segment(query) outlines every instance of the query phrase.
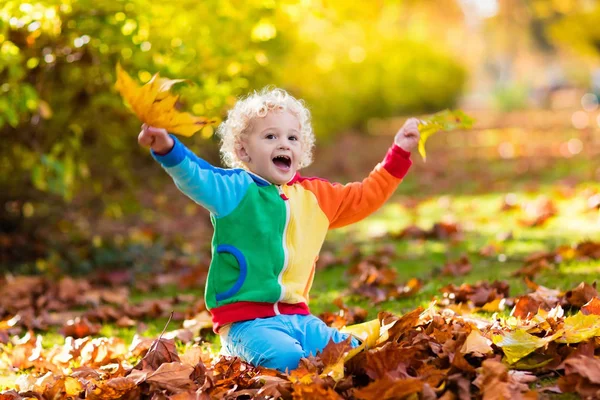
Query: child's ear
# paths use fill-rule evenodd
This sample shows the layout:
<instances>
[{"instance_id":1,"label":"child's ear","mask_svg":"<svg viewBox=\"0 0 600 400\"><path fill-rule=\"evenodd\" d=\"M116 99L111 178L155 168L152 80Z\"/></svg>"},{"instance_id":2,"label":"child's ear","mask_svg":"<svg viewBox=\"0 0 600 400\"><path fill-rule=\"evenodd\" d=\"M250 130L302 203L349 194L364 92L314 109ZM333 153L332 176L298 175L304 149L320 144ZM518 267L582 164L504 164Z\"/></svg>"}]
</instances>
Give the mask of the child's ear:
<instances>
[{"instance_id":1,"label":"child's ear","mask_svg":"<svg viewBox=\"0 0 600 400\"><path fill-rule=\"evenodd\" d=\"M238 159L245 163L247 163L250 161L250 157L246 151L244 143L241 140L235 147L236 155Z\"/></svg>"}]
</instances>

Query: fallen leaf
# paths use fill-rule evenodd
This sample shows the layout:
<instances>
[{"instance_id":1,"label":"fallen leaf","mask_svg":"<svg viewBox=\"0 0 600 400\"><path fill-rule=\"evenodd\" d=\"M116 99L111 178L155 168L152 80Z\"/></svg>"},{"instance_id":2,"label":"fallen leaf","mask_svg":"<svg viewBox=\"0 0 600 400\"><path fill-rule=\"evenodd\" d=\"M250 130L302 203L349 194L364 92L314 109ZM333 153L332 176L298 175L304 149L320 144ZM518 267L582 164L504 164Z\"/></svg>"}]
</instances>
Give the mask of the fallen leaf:
<instances>
[{"instance_id":1,"label":"fallen leaf","mask_svg":"<svg viewBox=\"0 0 600 400\"><path fill-rule=\"evenodd\" d=\"M154 341L145 355L134 368L142 370L157 370L161 364L166 363L179 362L181 361L177 353L174 341L170 339L159 338Z\"/></svg>"},{"instance_id":2,"label":"fallen leaf","mask_svg":"<svg viewBox=\"0 0 600 400\"><path fill-rule=\"evenodd\" d=\"M562 331L557 332L551 336L540 338L532 335L521 329L516 330L511 332L507 332L501 335L494 335L492 340L495 345L502 348L509 364L512 364L536 350L536 349L544 346L562 335Z\"/></svg>"},{"instance_id":3,"label":"fallen leaf","mask_svg":"<svg viewBox=\"0 0 600 400\"><path fill-rule=\"evenodd\" d=\"M327 387L317 384L312 384L308 385L304 384L295 384L293 387L293 391L292 395L294 400L340 400L343 398L338 394L331 388Z\"/></svg>"},{"instance_id":4,"label":"fallen leaf","mask_svg":"<svg viewBox=\"0 0 600 400\"><path fill-rule=\"evenodd\" d=\"M581 311L584 315L589 315L591 314L596 315L600 315L600 297L594 297L594 298L589 301L589 302L582 306Z\"/></svg>"},{"instance_id":5,"label":"fallen leaf","mask_svg":"<svg viewBox=\"0 0 600 400\"><path fill-rule=\"evenodd\" d=\"M84 317L82 318L77 317L73 320L69 320L62 329L63 336L70 336L76 338L81 338L97 334L100 331L101 327L99 324L93 324Z\"/></svg>"},{"instance_id":6,"label":"fallen leaf","mask_svg":"<svg viewBox=\"0 0 600 400\"><path fill-rule=\"evenodd\" d=\"M565 318L563 327L565 331L564 336L558 339L557 342L562 343L579 343L600 335L600 315L596 315L592 314L588 315L578 312L577 314Z\"/></svg>"},{"instance_id":7,"label":"fallen leaf","mask_svg":"<svg viewBox=\"0 0 600 400\"><path fill-rule=\"evenodd\" d=\"M402 350L397 344L388 342L382 347L370 350L366 352L366 360L363 365L363 367L367 375L373 380L379 380L384 378L387 376L394 379L404 379L410 377L406 369L407 368Z\"/></svg>"},{"instance_id":8,"label":"fallen leaf","mask_svg":"<svg viewBox=\"0 0 600 400\"><path fill-rule=\"evenodd\" d=\"M461 353L466 354L472 354L476 356L481 357L494 352L491 346L492 342L491 340L485 337L478 330L474 329L468 335L466 340L460 350Z\"/></svg>"},{"instance_id":9,"label":"fallen leaf","mask_svg":"<svg viewBox=\"0 0 600 400\"><path fill-rule=\"evenodd\" d=\"M169 362L162 364L153 372L146 377L146 382L156 384L159 388L168 390L174 392L191 389L195 386L193 381L189 378L194 370L194 367L178 362Z\"/></svg>"},{"instance_id":10,"label":"fallen leaf","mask_svg":"<svg viewBox=\"0 0 600 400\"><path fill-rule=\"evenodd\" d=\"M580 308L594 298L598 296L598 293L596 289L596 284L590 285L584 282L582 282L574 289L567 291L565 295L565 298L568 304L574 307Z\"/></svg>"},{"instance_id":11,"label":"fallen leaf","mask_svg":"<svg viewBox=\"0 0 600 400\"><path fill-rule=\"evenodd\" d=\"M580 357L571 359L564 361L565 375L558 380L558 385L563 392L575 392L582 396L582 398L589 399L595 399L600 398L600 359L589 357Z\"/></svg>"},{"instance_id":12,"label":"fallen leaf","mask_svg":"<svg viewBox=\"0 0 600 400\"><path fill-rule=\"evenodd\" d=\"M104 381L100 381L88 386L86 393L86 399L95 400L129 400L138 399L140 396L140 390L134 381L123 377L119 377Z\"/></svg>"},{"instance_id":13,"label":"fallen leaf","mask_svg":"<svg viewBox=\"0 0 600 400\"><path fill-rule=\"evenodd\" d=\"M352 392L355 398L363 400L384 400L401 399L411 395L420 393L423 389L423 382L416 378L396 379L386 376L385 378L374 381L365 387L360 389L356 389Z\"/></svg>"},{"instance_id":14,"label":"fallen leaf","mask_svg":"<svg viewBox=\"0 0 600 400\"><path fill-rule=\"evenodd\" d=\"M462 276L468 274L472 270L472 266L470 262L466 256L462 256L459 260L452 262L446 263L442 269L442 275L447 276Z\"/></svg>"},{"instance_id":15,"label":"fallen leaf","mask_svg":"<svg viewBox=\"0 0 600 400\"><path fill-rule=\"evenodd\" d=\"M510 314L519 318L528 319L532 318L537 314L541 304L540 302L532 297L528 296L521 296L516 300L516 304Z\"/></svg>"}]
</instances>

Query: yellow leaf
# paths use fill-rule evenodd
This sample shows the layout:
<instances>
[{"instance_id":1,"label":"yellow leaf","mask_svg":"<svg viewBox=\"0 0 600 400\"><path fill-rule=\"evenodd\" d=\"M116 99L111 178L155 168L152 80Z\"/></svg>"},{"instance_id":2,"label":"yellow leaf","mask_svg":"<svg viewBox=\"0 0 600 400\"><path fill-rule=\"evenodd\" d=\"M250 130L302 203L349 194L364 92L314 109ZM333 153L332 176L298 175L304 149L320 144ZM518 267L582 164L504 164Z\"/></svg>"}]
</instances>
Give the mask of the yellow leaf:
<instances>
[{"instance_id":1,"label":"yellow leaf","mask_svg":"<svg viewBox=\"0 0 600 400\"><path fill-rule=\"evenodd\" d=\"M337 382L344 378L344 364L346 360L344 356L334 364L326 366L320 376L322 378L329 376L336 382Z\"/></svg>"},{"instance_id":2,"label":"yellow leaf","mask_svg":"<svg viewBox=\"0 0 600 400\"><path fill-rule=\"evenodd\" d=\"M74 397L79 395L79 393L83 391L83 386L77 379L67 376L65 379L64 385L65 389L65 394L70 397Z\"/></svg>"},{"instance_id":3,"label":"yellow leaf","mask_svg":"<svg viewBox=\"0 0 600 400\"><path fill-rule=\"evenodd\" d=\"M418 144L418 150L424 161L426 161L426 157L425 144L430 136L440 131L451 131L457 129L470 129L475 121L470 117L460 110L443 110L443 111L436 113L421 121L418 127L420 134L420 140Z\"/></svg>"},{"instance_id":4,"label":"yellow leaf","mask_svg":"<svg viewBox=\"0 0 600 400\"><path fill-rule=\"evenodd\" d=\"M191 136L208 124L214 123L214 120L178 111L175 107L179 97L169 92L173 85L186 80L180 79L169 79L163 78L157 73L143 86L138 85L118 63L116 69L117 75L116 88L133 111L142 122L153 127L165 129L169 132L186 136Z\"/></svg>"},{"instance_id":5,"label":"yellow leaf","mask_svg":"<svg viewBox=\"0 0 600 400\"><path fill-rule=\"evenodd\" d=\"M473 329L468 336L466 340L460 350L461 353L465 354L469 354L473 353L477 356L478 355L483 355L488 354L493 352L491 345L492 341L483 336L477 329Z\"/></svg>"},{"instance_id":6,"label":"yellow leaf","mask_svg":"<svg viewBox=\"0 0 600 400\"><path fill-rule=\"evenodd\" d=\"M576 315L565 318L564 323L564 336L556 341L560 343L577 343L582 342L594 337L600 337L600 315L585 315L579 312Z\"/></svg>"},{"instance_id":7,"label":"yellow leaf","mask_svg":"<svg viewBox=\"0 0 600 400\"><path fill-rule=\"evenodd\" d=\"M365 344L367 348L372 348L376 343L380 335L380 323L379 319L374 319L360 324L350 325L342 328L339 332L345 333L349 333L358 338Z\"/></svg>"},{"instance_id":8,"label":"yellow leaf","mask_svg":"<svg viewBox=\"0 0 600 400\"><path fill-rule=\"evenodd\" d=\"M492 340L495 345L502 348L506 356L509 363L512 364L536 350L536 349L544 346L562 335L563 331L561 330L550 336L542 338L534 336L519 328L518 330L501 335L494 335Z\"/></svg>"}]
</instances>

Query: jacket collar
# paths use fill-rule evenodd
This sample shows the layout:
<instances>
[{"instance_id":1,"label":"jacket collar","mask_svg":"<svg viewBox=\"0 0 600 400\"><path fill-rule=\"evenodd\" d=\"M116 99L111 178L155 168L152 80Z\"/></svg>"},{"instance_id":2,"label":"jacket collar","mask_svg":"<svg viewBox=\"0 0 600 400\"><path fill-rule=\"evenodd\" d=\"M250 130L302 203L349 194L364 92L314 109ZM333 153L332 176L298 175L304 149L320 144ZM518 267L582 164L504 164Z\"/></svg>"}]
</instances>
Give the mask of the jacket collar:
<instances>
[{"instance_id":1,"label":"jacket collar","mask_svg":"<svg viewBox=\"0 0 600 400\"><path fill-rule=\"evenodd\" d=\"M270 182L258 175L252 172L248 171L247 170L248 173L254 181L258 186L267 186L272 185Z\"/></svg>"},{"instance_id":2,"label":"jacket collar","mask_svg":"<svg viewBox=\"0 0 600 400\"><path fill-rule=\"evenodd\" d=\"M268 186L273 184L260 176L252 172L248 171L247 170L248 173L254 181L258 186ZM292 179L286 184L291 186L295 183L302 177L300 175L297 171L294 176L293 175Z\"/></svg>"}]
</instances>

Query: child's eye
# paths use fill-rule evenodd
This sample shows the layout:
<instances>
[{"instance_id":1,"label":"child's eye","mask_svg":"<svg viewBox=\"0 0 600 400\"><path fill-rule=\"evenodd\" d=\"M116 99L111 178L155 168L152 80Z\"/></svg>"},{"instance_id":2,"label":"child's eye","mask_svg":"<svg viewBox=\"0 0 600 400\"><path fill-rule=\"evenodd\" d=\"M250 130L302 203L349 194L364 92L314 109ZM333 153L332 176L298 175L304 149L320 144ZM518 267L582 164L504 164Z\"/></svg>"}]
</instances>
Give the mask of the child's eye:
<instances>
[{"instance_id":1,"label":"child's eye","mask_svg":"<svg viewBox=\"0 0 600 400\"><path fill-rule=\"evenodd\" d=\"M274 139L275 137L275 135L273 134L268 134L264 137L267 139Z\"/></svg>"},{"instance_id":2,"label":"child's eye","mask_svg":"<svg viewBox=\"0 0 600 400\"><path fill-rule=\"evenodd\" d=\"M290 135L289 140L293 141L297 141L298 139L298 137L296 136L291 136Z\"/></svg>"}]
</instances>

